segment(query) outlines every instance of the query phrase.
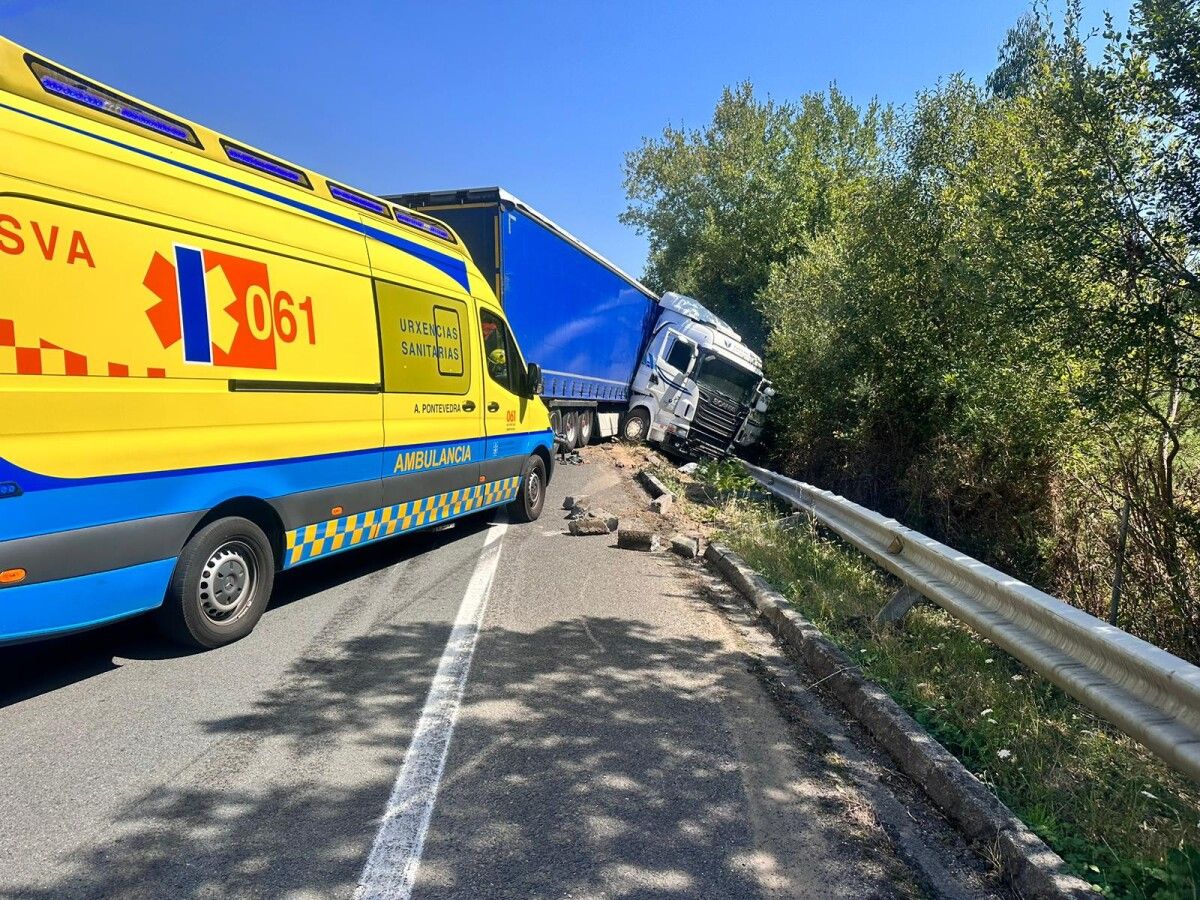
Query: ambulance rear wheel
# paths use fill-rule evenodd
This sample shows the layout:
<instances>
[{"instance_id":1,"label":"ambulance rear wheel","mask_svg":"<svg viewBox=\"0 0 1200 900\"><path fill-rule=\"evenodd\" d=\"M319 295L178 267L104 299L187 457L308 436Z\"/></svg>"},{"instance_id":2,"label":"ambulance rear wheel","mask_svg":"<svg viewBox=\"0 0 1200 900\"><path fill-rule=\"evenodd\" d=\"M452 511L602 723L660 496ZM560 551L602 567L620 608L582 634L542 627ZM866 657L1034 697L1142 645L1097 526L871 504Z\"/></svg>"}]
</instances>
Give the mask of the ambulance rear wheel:
<instances>
[{"instance_id":1,"label":"ambulance rear wheel","mask_svg":"<svg viewBox=\"0 0 1200 900\"><path fill-rule=\"evenodd\" d=\"M580 409L578 419L578 446L582 447L587 446L591 443L593 435L595 418L592 409Z\"/></svg>"},{"instance_id":2,"label":"ambulance rear wheel","mask_svg":"<svg viewBox=\"0 0 1200 900\"><path fill-rule=\"evenodd\" d=\"M567 410L563 412L563 435L566 445L568 451L576 449L579 445L579 418L576 410Z\"/></svg>"},{"instance_id":3,"label":"ambulance rear wheel","mask_svg":"<svg viewBox=\"0 0 1200 900\"><path fill-rule=\"evenodd\" d=\"M528 458L522 471L518 496L509 506L510 517L520 522L531 522L539 518L545 502L546 474L545 464L539 455L534 454Z\"/></svg>"},{"instance_id":4,"label":"ambulance rear wheel","mask_svg":"<svg viewBox=\"0 0 1200 900\"><path fill-rule=\"evenodd\" d=\"M186 646L198 649L211 649L238 640L251 632L265 611L273 586L275 563L269 540L255 523L240 517L226 517L206 525L188 541L178 559L163 605L158 612L159 625L170 638Z\"/></svg>"}]
</instances>

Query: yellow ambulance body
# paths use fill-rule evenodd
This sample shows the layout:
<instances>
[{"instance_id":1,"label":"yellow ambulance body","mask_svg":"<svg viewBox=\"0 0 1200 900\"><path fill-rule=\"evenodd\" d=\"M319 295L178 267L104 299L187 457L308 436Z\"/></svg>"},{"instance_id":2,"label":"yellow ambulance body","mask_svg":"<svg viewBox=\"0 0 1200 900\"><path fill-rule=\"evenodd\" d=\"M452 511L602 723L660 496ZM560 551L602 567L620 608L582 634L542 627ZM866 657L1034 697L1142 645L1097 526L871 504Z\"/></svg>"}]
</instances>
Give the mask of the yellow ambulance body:
<instances>
[{"instance_id":1,"label":"yellow ambulance body","mask_svg":"<svg viewBox=\"0 0 1200 900\"><path fill-rule=\"evenodd\" d=\"M276 570L505 503L521 518L536 518L552 467L553 436L538 391L538 367L526 367L494 295L454 233L443 224L171 115L0 39L0 641L22 640L83 628L154 609L172 635L202 646L215 646L248 634L265 607Z\"/></svg>"}]
</instances>

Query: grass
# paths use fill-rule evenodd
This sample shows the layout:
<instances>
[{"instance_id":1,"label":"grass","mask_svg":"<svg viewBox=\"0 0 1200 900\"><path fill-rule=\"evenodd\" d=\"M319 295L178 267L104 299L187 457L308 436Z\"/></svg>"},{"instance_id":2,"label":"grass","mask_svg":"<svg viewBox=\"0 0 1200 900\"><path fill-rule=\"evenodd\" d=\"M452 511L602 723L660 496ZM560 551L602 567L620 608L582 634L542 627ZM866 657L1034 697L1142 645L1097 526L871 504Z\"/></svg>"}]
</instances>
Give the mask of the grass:
<instances>
[{"instance_id":1,"label":"grass","mask_svg":"<svg viewBox=\"0 0 1200 900\"><path fill-rule=\"evenodd\" d=\"M809 522L779 528L780 511L770 503L751 499L746 477L729 465L707 464L695 474L716 503L681 502L682 511L715 529L718 535L777 587L800 611L857 660L866 676L876 681L1063 857L1071 869L1111 898L1200 899L1200 789L1156 760L1152 755L1013 658L932 605L919 605L907 616L902 629L879 630L872 619L897 586L866 558ZM679 473L670 469L656 473L685 496Z\"/></svg>"}]
</instances>

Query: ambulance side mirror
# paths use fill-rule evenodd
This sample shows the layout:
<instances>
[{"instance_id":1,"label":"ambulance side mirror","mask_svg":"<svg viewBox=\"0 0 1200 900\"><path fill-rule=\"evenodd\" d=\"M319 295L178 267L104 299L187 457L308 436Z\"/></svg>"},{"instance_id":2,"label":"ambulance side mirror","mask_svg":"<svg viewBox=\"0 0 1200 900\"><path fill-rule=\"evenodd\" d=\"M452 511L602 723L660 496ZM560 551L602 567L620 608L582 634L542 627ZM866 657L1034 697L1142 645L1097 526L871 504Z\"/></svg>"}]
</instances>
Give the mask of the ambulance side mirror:
<instances>
[{"instance_id":1,"label":"ambulance side mirror","mask_svg":"<svg viewBox=\"0 0 1200 900\"><path fill-rule=\"evenodd\" d=\"M540 395L544 388L542 371L539 365L532 363L527 365L525 383L525 396L531 397Z\"/></svg>"}]
</instances>

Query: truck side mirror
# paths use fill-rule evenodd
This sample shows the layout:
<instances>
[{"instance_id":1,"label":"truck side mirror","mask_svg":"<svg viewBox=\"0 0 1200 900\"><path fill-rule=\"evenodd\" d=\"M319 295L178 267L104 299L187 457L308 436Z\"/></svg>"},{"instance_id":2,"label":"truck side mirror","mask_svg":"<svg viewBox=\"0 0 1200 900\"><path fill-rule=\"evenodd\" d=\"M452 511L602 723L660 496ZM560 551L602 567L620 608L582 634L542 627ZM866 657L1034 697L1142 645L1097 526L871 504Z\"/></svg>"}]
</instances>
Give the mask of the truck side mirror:
<instances>
[{"instance_id":1,"label":"truck side mirror","mask_svg":"<svg viewBox=\"0 0 1200 900\"><path fill-rule=\"evenodd\" d=\"M525 382L525 394L530 397L540 395L544 388L542 371L539 365L532 363L527 364Z\"/></svg>"}]
</instances>

